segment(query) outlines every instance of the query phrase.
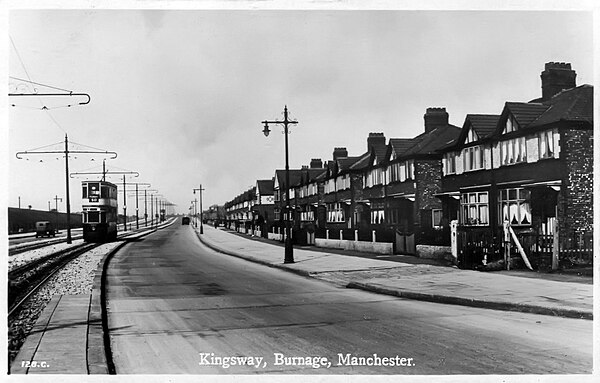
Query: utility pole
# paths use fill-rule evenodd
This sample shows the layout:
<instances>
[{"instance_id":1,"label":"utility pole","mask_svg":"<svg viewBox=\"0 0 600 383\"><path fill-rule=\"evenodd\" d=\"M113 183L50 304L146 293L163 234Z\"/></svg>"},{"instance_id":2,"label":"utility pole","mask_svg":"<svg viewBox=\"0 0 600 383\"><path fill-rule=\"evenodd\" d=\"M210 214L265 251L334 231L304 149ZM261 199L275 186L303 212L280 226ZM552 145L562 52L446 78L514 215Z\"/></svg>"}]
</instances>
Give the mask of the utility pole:
<instances>
[{"instance_id":1,"label":"utility pole","mask_svg":"<svg viewBox=\"0 0 600 383\"><path fill-rule=\"evenodd\" d=\"M118 153L114 152L93 150L69 150L68 144L69 143L67 134L65 132L64 146L64 150L60 151L56 150L50 151L37 150L31 151L17 152L16 155L17 159L23 159L19 156L37 154L64 154L65 160L66 207L67 217L67 243L72 244L70 217L70 203L69 180L69 154L105 154L113 156L112 158L116 158Z\"/></svg>"},{"instance_id":2,"label":"utility pole","mask_svg":"<svg viewBox=\"0 0 600 383\"><path fill-rule=\"evenodd\" d=\"M135 177L139 177L139 172L131 171L107 171L103 161L103 168L102 172L75 172L70 175L72 177L75 175L102 175L102 181L106 180L106 174L115 175L123 175L123 182L124 204L123 208L124 214L124 231L128 230L127 229L127 218L126 211L127 197L126 192L127 194L126 187L126 175L132 175Z\"/></svg>"},{"instance_id":3,"label":"utility pole","mask_svg":"<svg viewBox=\"0 0 600 383\"><path fill-rule=\"evenodd\" d=\"M56 194L54 199L55 201L55 213L56 219L55 217L56 222L55 225L58 230L59 213L58 210L58 201L62 202L62 198L59 197L58 198ZM69 219L67 222L67 226L69 227Z\"/></svg>"},{"instance_id":4,"label":"utility pole","mask_svg":"<svg viewBox=\"0 0 600 383\"><path fill-rule=\"evenodd\" d=\"M290 185L289 176L289 161L288 138L289 133L288 128L289 125L293 125L299 123L296 121L288 119L288 112L287 105L284 106L284 121L279 121L275 120L271 121L266 120L261 122L264 124L263 132L266 138L270 134L269 124L276 124L284 126L285 142L285 194L286 198L285 205L285 212L284 216L285 220L285 227L286 231L285 236L285 252L284 263L294 263L293 250L293 246L291 240L291 214L289 192Z\"/></svg>"}]
</instances>

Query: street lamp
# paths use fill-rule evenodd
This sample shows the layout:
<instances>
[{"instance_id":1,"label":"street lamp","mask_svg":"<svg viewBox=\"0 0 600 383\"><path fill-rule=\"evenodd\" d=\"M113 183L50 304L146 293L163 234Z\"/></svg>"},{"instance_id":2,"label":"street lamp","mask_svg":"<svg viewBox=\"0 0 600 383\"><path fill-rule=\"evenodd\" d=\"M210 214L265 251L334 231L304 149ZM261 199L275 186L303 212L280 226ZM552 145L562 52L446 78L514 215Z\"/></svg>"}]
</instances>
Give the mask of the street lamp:
<instances>
[{"instance_id":1,"label":"street lamp","mask_svg":"<svg viewBox=\"0 0 600 383\"><path fill-rule=\"evenodd\" d=\"M289 188L290 184L289 177L289 162L288 139L288 125L296 124L299 122L288 119L288 111L287 104L284 108L284 121L279 121L275 120L271 121L266 120L262 122L264 125L263 133L267 138L270 132L268 124L278 124L284 126L285 142L285 157L286 161L285 166L285 194L286 198L284 219L285 217L285 252L284 263L294 263L293 250L291 239L291 227L290 223L291 214L290 207Z\"/></svg>"},{"instance_id":2,"label":"street lamp","mask_svg":"<svg viewBox=\"0 0 600 383\"><path fill-rule=\"evenodd\" d=\"M197 189L195 188L194 187L193 192L195 195L196 191L199 191L199 196L200 208L199 206L200 214L200 234L203 234L203 221L202 216L203 218L202 205L202 191L206 189L204 189L202 188L202 184L199 185L201 186Z\"/></svg>"}]
</instances>

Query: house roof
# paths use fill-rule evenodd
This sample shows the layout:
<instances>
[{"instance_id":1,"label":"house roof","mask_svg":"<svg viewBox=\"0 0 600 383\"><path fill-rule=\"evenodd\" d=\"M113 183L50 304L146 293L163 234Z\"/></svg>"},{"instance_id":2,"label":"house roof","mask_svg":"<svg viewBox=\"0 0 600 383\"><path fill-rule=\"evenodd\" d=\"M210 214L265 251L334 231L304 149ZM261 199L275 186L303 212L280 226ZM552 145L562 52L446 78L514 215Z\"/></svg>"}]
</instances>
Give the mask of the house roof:
<instances>
[{"instance_id":1,"label":"house roof","mask_svg":"<svg viewBox=\"0 0 600 383\"><path fill-rule=\"evenodd\" d=\"M390 138L389 143L389 148L394 151L393 152L397 153L398 156L409 149L414 145L413 139L401 138ZM388 154L391 155L391 153Z\"/></svg>"},{"instance_id":2,"label":"house roof","mask_svg":"<svg viewBox=\"0 0 600 383\"><path fill-rule=\"evenodd\" d=\"M561 121L584 122L593 123L593 86L585 84L577 87L562 91L543 103L537 102L524 103L506 102L503 115L509 112L513 115L519 124L520 129L525 129L539 127ZM495 133L500 134L504 128L499 124Z\"/></svg>"},{"instance_id":3,"label":"house roof","mask_svg":"<svg viewBox=\"0 0 600 383\"><path fill-rule=\"evenodd\" d=\"M466 118L465 126L468 120L472 128L477 134L480 140L490 135L494 132L498 124L501 115L481 114L468 114Z\"/></svg>"},{"instance_id":4,"label":"house roof","mask_svg":"<svg viewBox=\"0 0 600 383\"><path fill-rule=\"evenodd\" d=\"M539 103L531 103L509 102L505 102L505 110L507 110L512 114L519 125L522 128L526 127L538 118L542 114L549 109L550 106Z\"/></svg>"},{"instance_id":5,"label":"house roof","mask_svg":"<svg viewBox=\"0 0 600 383\"><path fill-rule=\"evenodd\" d=\"M374 152L376 164L386 160L387 159L388 145L376 145L378 146L373 146L371 147L373 152Z\"/></svg>"},{"instance_id":6,"label":"house roof","mask_svg":"<svg viewBox=\"0 0 600 383\"><path fill-rule=\"evenodd\" d=\"M432 154L437 154L437 151L453 142L460 135L461 129L453 125L449 124L445 126L438 127L428 132L423 133L411 140L415 143L411 147L404 151L399 157L406 158L416 156Z\"/></svg>"},{"instance_id":7,"label":"house roof","mask_svg":"<svg viewBox=\"0 0 600 383\"><path fill-rule=\"evenodd\" d=\"M358 160L353 163L350 168L352 170L357 170L365 168L369 166L371 162L371 152L369 151L367 152L366 152L358 158Z\"/></svg>"},{"instance_id":8,"label":"house roof","mask_svg":"<svg viewBox=\"0 0 600 383\"><path fill-rule=\"evenodd\" d=\"M302 172L308 169L289 169L289 178L291 187L298 185L302 178ZM279 188L286 188L285 179L285 174L286 170L276 169L276 175Z\"/></svg>"},{"instance_id":9,"label":"house roof","mask_svg":"<svg viewBox=\"0 0 600 383\"><path fill-rule=\"evenodd\" d=\"M274 179L269 179L271 180L257 180L257 185L258 193L261 195L273 195L274 193L273 189L274 183Z\"/></svg>"},{"instance_id":10,"label":"house roof","mask_svg":"<svg viewBox=\"0 0 600 383\"><path fill-rule=\"evenodd\" d=\"M323 168L310 168L306 169L302 169L301 177L299 181L300 184L307 184L313 181L319 177L321 175L327 172L327 169Z\"/></svg>"},{"instance_id":11,"label":"house roof","mask_svg":"<svg viewBox=\"0 0 600 383\"><path fill-rule=\"evenodd\" d=\"M593 123L593 86L586 84L560 92L545 103L548 107L543 114L531 123L531 127L541 126L560 121L580 121Z\"/></svg>"},{"instance_id":12,"label":"house roof","mask_svg":"<svg viewBox=\"0 0 600 383\"><path fill-rule=\"evenodd\" d=\"M357 156L355 157L351 157L341 158L337 160L338 162L338 172L345 171L351 169L352 165L361 159L361 156Z\"/></svg>"}]
</instances>

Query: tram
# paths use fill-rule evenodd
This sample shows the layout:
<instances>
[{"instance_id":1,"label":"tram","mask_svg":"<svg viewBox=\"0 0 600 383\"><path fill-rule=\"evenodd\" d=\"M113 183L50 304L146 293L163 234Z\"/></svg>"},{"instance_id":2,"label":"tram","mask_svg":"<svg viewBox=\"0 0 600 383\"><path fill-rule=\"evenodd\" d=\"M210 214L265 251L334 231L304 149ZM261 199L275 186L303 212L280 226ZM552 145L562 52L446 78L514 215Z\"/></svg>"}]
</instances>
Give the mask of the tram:
<instances>
[{"instance_id":1,"label":"tram","mask_svg":"<svg viewBox=\"0 0 600 383\"><path fill-rule=\"evenodd\" d=\"M117 186L112 183L104 181L82 181L82 200L83 218L82 216L84 242L102 242L115 240L117 236L117 221L118 217L117 204Z\"/></svg>"}]
</instances>

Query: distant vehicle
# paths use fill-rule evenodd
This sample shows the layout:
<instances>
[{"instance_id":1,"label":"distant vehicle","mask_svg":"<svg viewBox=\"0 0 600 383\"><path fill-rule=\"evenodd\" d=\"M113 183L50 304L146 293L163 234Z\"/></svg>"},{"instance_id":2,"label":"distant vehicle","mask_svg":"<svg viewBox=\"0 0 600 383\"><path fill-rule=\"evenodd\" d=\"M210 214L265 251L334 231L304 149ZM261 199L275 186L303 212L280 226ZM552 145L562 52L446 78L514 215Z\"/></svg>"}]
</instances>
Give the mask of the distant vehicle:
<instances>
[{"instance_id":1,"label":"distant vehicle","mask_svg":"<svg viewBox=\"0 0 600 383\"><path fill-rule=\"evenodd\" d=\"M190 223L190 218L188 217L183 217L182 220L182 225L189 225Z\"/></svg>"},{"instance_id":2,"label":"distant vehicle","mask_svg":"<svg viewBox=\"0 0 600 383\"><path fill-rule=\"evenodd\" d=\"M53 236L53 238L56 234L56 231L53 224L49 221L38 221L40 222L36 222L36 238L42 236L40 237L47 236Z\"/></svg>"},{"instance_id":3,"label":"distant vehicle","mask_svg":"<svg viewBox=\"0 0 600 383\"><path fill-rule=\"evenodd\" d=\"M82 181L82 209L83 237L85 242L103 242L115 240L117 237L117 221L118 217L117 210L117 185L106 181Z\"/></svg>"}]
</instances>

